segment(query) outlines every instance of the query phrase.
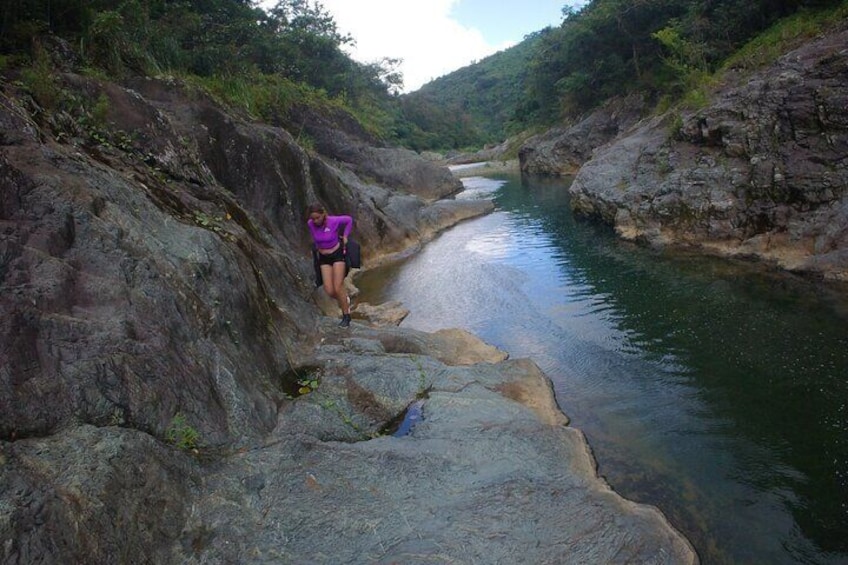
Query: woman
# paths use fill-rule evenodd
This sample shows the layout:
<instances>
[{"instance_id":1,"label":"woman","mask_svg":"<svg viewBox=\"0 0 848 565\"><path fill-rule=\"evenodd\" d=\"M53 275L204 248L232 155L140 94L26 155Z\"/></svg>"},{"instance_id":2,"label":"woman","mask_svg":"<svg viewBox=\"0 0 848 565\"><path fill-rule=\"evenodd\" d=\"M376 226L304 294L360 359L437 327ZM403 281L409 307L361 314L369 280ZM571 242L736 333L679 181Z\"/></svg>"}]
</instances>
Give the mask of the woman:
<instances>
[{"instance_id":1,"label":"woman","mask_svg":"<svg viewBox=\"0 0 848 565\"><path fill-rule=\"evenodd\" d=\"M342 319L339 326L348 327L351 321L350 310L350 302L344 283L346 273L345 254L345 246L353 226L353 218L345 215L337 216L330 216L321 204L312 204L307 208L308 218L307 223L317 249L321 275L324 290L331 297L336 299L342 310ZM340 227L344 227L340 242L339 231Z\"/></svg>"}]
</instances>

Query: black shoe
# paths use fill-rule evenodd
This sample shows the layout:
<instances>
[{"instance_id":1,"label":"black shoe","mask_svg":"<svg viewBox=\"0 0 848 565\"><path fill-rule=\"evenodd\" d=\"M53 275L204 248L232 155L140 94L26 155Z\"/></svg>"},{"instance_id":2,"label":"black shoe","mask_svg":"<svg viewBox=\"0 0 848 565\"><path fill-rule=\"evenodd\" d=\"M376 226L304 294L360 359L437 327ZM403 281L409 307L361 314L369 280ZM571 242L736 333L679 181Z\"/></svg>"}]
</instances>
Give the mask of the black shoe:
<instances>
[{"instance_id":1,"label":"black shoe","mask_svg":"<svg viewBox=\"0 0 848 565\"><path fill-rule=\"evenodd\" d=\"M337 325L340 327L349 327L349 326L351 322L351 318L350 314L343 314L341 322Z\"/></svg>"}]
</instances>

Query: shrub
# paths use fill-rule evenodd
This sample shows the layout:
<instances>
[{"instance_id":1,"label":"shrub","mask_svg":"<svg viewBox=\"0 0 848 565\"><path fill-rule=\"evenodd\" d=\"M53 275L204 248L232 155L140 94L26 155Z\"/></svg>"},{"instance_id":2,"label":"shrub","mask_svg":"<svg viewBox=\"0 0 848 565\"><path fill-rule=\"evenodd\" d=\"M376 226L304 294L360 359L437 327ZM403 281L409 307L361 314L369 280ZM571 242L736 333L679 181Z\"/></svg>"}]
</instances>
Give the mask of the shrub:
<instances>
[{"instance_id":1,"label":"shrub","mask_svg":"<svg viewBox=\"0 0 848 565\"><path fill-rule=\"evenodd\" d=\"M165 435L165 439L179 449L184 450L195 450L199 445L199 434L196 429L187 424L185 417L182 413L177 413L173 418L169 427Z\"/></svg>"}]
</instances>

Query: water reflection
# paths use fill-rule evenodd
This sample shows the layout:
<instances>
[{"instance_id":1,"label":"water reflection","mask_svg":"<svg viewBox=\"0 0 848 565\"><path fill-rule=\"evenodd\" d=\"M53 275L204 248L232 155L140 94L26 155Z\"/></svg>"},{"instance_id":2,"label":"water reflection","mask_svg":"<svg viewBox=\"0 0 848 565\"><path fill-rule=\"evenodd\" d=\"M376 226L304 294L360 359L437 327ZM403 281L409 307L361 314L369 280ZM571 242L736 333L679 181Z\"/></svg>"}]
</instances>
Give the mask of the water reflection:
<instances>
[{"instance_id":1,"label":"water reflection","mask_svg":"<svg viewBox=\"0 0 848 565\"><path fill-rule=\"evenodd\" d=\"M605 228L572 219L563 181L532 181L503 176L465 181L471 190L464 198L495 194L496 213L455 226L402 265L369 273L358 281L368 300L401 300L412 311L404 324L429 331L449 326L466 328L517 357L530 356L552 377L560 406L588 436L602 472L624 496L658 505L696 546L704 563L848 563L848 414L848 320L845 296L796 278L746 264L649 250L619 241Z\"/></svg>"}]
</instances>

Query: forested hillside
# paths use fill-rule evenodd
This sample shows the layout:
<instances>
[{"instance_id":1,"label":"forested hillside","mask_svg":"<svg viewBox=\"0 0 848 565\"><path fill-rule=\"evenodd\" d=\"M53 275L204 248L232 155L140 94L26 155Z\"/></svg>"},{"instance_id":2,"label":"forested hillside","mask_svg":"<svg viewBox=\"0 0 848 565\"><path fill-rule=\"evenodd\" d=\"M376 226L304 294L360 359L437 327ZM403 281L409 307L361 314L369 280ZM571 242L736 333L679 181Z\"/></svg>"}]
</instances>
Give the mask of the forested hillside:
<instances>
[{"instance_id":1,"label":"forested hillside","mask_svg":"<svg viewBox=\"0 0 848 565\"><path fill-rule=\"evenodd\" d=\"M673 104L685 98L696 104L714 75L740 48L779 21L795 18L776 35L768 36L737 64L763 64L793 43L815 35L829 20L844 18L844 0L638 0L593 0L579 10L565 9L562 25L536 32L517 45L436 80L410 94L396 96L403 79L393 58L366 65L352 60L342 48L356 39L342 34L318 1L282 0L267 12L250 0L206 0L202 2L119 0L28 0L5 4L0 23L0 69L20 69L20 79L45 108L62 108L78 118L92 119L91 110L64 98L55 85L53 74L70 61L77 71L113 78L136 76L181 78L258 119L283 124L294 106L303 105L339 109L352 115L377 140L418 150L472 150L530 129L544 129L594 108L612 97L637 92L654 104ZM44 47L59 38L74 55L60 64Z\"/></svg>"},{"instance_id":2,"label":"forested hillside","mask_svg":"<svg viewBox=\"0 0 848 565\"><path fill-rule=\"evenodd\" d=\"M524 87L528 78L528 68L544 35L552 31L548 29L531 35L519 44L426 84L416 92L400 97L402 116L400 138L412 149L451 149L477 146L487 143L497 143L503 140L505 133L519 131L525 126L520 120L516 124L516 111L523 103Z\"/></svg>"},{"instance_id":3,"label":"forested hillside","mask_svg":"<svg viewBox=\"0 0 848 565\"><path fill-rule=\"evenodd\" d=\"M426 133L411 136L405 141L418 148L449 149L476 147L529 128L545 128L585 113L613 97L639 92L654 104L670 105L685 99L696 105L710 86L713 75L745 45L779 21L792 17L777 33L763 35L747 51L732 59L735 65L754 66L771 62L778 54L819 33L830 21L845 18L844 0L713 0L594 0L578 11L566 11L562 25L530 36L520 45L429 83L419 90L402 97L406 117ZM463 130L464 138L456 134L456 125L466 123L477 129ZM498 123L492 124L492 115L497 115ZM518 58L527 63L516 65Z\"/></svg>"},{"instance_id":4,"label":"forested hillside","mask_svg":"<svg viewBox=\"0 0 848 565\"><path fill-rule=\"evenodd\" d=\"M182 79L255 118L271 122L281 120L296 105L330 107L351 112L376 137L388 137L395 119L392 92L403 78L395 71L396 62L389 59L368 66L352 60L342 49L354 39L339 32L332 17L316 2L308 0L280 0L271 10L263 10L252 0L207 0L196 2L121 0L25 0L17 2L4 2L0 22L0 70L19 70L20 79L43 108L69 111L74 117L91 119L91 108L83 108L63 95L56 83L56 72L71 70L93 76L118 80L142 76Z\"/></svg>"}]
</instances>

